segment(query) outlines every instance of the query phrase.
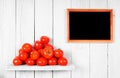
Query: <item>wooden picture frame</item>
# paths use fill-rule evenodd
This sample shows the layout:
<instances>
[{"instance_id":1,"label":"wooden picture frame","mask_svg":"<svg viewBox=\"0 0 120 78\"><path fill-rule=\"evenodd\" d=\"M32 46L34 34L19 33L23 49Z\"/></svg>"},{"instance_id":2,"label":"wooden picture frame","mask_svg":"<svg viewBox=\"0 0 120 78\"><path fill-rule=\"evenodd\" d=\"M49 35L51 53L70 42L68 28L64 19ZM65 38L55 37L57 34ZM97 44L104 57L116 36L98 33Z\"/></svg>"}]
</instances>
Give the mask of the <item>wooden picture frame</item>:
<instances>
[{"instance_id":1,"label":"wooden picture frame","mask_svg":"<svg viewBox=\"0 0 120 78\"><path fill-rule=\"evenodd\" d=\"M113 42L113 10L111 9L67 9L67 41L70 42ZM88 31L89 31L91 29L93 30L93 29L94 28L96 28L95 30L97 33L101 33L99 34L100 35L96 34L90 34L90 36ZM81 24L82 22L86 24L87 25L84 27L81 27L85 25ZM94 26L98 26L101 30L101 31L98 29L97 31L97 29L97 27L96 27ZM94 23L94 21L98 23L94 24L96 25L91 25ZM87 32L87 35L84 35L86 32ZM92 24L87 24L85 23L89 23L88 22ZM96 17L97 19L99 21L96 21ZM89 19L89 20L86 21L86 19ZM101 26L99 26L99 23L100 23ZM88 28L89 30L87 30L86 31L87 28L88 27ZM84 28L86 30L85 31L84 33ZM93 35L93 39L92 40L92 35ZM77 25L78 25L80 26L77 27ZM79 29L82 31L77 30ZM81 35L82 32L83 34L83 35ZM84 22L83 20L85 18ZM87 26L90 26L91 26L91 27L91 28L90 27ZM90 32L90 33L94 33L92 32ZM84 17L82 16L86 16ZM81 29L83 28L83 30ZM103 32L104 30L104 34ZM96 39L95 37L96 35ZM76 22L77 21L79 22ZM76 26L76 29L75 27Z\"/></svg>"}]
</instances>

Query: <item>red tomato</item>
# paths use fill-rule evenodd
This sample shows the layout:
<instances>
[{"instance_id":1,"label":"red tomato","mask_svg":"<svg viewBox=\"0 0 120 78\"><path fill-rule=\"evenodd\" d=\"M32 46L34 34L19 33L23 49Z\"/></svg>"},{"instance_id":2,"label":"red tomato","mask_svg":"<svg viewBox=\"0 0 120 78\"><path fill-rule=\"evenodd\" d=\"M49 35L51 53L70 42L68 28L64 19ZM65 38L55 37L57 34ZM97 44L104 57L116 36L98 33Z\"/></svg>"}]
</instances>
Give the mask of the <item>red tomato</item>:
<instances>
[{"instance_id":1,"label":"red tomato","mask_svg":"<svg viewBox=\"0 0 120 78\"><path fill-rule=\"evenodd\" d=\"M19 48L19 54L24 52L25 51L21 48L20 50Z\"/></svg>"},{"instance_id":2,"label":"red tomato","mask_svg":"<svg viewBox=\"0 0 120 78\"><path fill-rule=\"evenodd\" d=\"M39 66L43 66L47 65L47 59L43 58L45 57L41 57L37 59L36 64Z\"/></svg>"},{"instance_id":3,"label":"red tomato","mask_svg":"<svg viewBox=\"0 0 120 78\"><path fill-rule=\"evenodd\" d=\"M53 57L53 50L49 48L45 48L46 49L43 49L41 54L43 54L41 55L47 59L49 59Z\"/></svg>"},{"instance_id":4,"label":"red tomato","mask_svg":"<svg viewBox=\"0 0 120 78\"><path fill-rule=\"evenodd\" d=\"M45 44L44 48L50 48L54 50L54 47L50 44Z\"/></svg>"},{"instance_id":5,"label":"red tomato","mask_svg":"<svg viewBox=\"0 0 120 78\"><path fill-rule=\"evenodd\" d=\"M57 59L56 58L52 58L48 60L48 64L51 65L56 65L57 63Z\"/></svg>"},{"instance_id":6,"label":"red tomato","mask_svg":"<svg viewBox=\"0 0 120 78\"><path fill-rule=\"evenodd\" d=\"M43 48L43 44L39 41L35 41L34 46L35 49L38 50Z\"/></svg>"},{"instance_id":7,"label":"red tomato","mask_svg":"<svg viewBox=\"0 0 120 78\"><path fill-rule=\"evenodd\" d=\"M35 51L37 50L33 48L32 48L32 51L30 52Z\"/></svg>"},{"instance_id":8,"label":"red tomato","mask_svg":"<svg viewBox=\"0 0 120 78\"><path fill-rule=\"evenodd\" d=\"M40 54L41 56L42 54L43 49L39 49L38 51Z\"/></svg>"},{"instance_id":9,"label":"red tomato","mask_svg":"<svg viewBox=\"0 0 120 78\"><path fill-rule=\"evenodd\" d=\"M23 61L19 59L19 56L17 56L13 59L13 63L15 66L22 65Z\"/></svg>"},{"instance_id":10,"label":"red tomato","mask_svg":"<svg viewBox=\"0 0 120 78\"><path fill-rule=\"evenodd\" d=\"M48 44L50 40L49 37L45 36L42 36L40 39L41 43L44 44Z\"/></svg>"},{"instance_id":11,"label":"red tomato","mask_svg":"<svg viewBox=\"0 0 120 78\"><path fill-rule=\"evenodd\" d=\"M22 60L26 60L28 57L28 55L25 51L24 53L20 53L19 56L20 59Z\"/></svg>"},{"instance_id":12,"label":"red tomato","mask_svg":"<svg viewBox=\"0 0 120 78\"><path fill-rule=\"evenodd\" d=\"M64 57L62 57L58 59L58 64L62 66L66 66L68 64L68 60Z\"/></svg>"},{"instance_id":13,"label":"red tomato","mask_svg":"<svg viewBox=\"0 0 120 78\"><path fill-rule=\"evenodd\" d=\"M54 56L58 58L63 57L64 54L62 50L61 49L58 49L54 50Z\"/></svg>"},{"instance_id":14,"label":"red tomato","mask_svg":"<svg viewBox=\"0 0 120 78\"><path fill-rule=\"evenodd\" d=\"M26 44L23 44L22 48L24 52L31 52L32 50L32 45L28 43L24 43Z\"/></svg>"},{"instance_id":15,"label":"red tomato","mask_svg":"<svg viewBox=\"0 0 120 78\"><path fill-rule=\"evenodd\" d=\"M19 59L19 56L17 56L13 59Z\"/></svg>"},{"instance_id":16,"label":"red tomato","mask_svg":"<svg viewBox=\"0 0 120 78\"><path fill-rule=\"evenodd\" d=\"M40 53L39 52L34 50L34 51L31 52L30 57L31 59L35 60L39 58L40 57Z\"/></svg>"},{"instance_id":17,"label":"red tomato","mask_svg":"<svg viewBox=\"0 0 120 78\"><path fill-rule=\"evenodd\" d=\"M36 63L35 62L33 59L29 58L26 60L26 64L30 66L32 66Z\"/></svg>"}]
</instances>

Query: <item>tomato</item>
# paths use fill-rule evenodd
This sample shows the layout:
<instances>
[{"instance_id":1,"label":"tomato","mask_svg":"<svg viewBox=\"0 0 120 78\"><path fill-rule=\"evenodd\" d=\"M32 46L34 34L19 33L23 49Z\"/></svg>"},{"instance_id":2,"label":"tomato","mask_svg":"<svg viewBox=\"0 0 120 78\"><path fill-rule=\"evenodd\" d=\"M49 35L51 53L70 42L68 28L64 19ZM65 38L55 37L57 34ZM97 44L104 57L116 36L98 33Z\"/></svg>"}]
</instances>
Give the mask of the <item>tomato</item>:
<instances>
[{"instance_id":1,"label":"tomato","mask_svg":"<svg viewBox=\"0 0 120 78\"><path fill-rule=\"evenodd\" d=\"M36 64L39 66L43 66L47 65L47 59L43 57L41 57L37 59Z\"/></svg>"},{"instance_id":2,"label":"tomato","mask_svg":"<svg viewBox=\"0 0 120 78\"><path fill-rule=\"evenodd\" d=\"M40 57L40 53L39 52L34 50L34 52L33 50L30 54L30 58L34 60L38 59Z\"/></svg>"},{"instance_id":3,"label":"tomato","mask_svg":"<svg viewBox=\"0 0 120 78\"><path fill-rule=\"evenodd\" d=\"M32 51L30 52L35 51L37 50L33 48L32 48Z\"/></svg>"},{"instance_id":4,"label":"tomato","mask_svg":"<svg viewBox=\"0 0 120 78\"><path fill-rule=\"evenodd\" d=\"M13 63L15 66L22 65L23 61L19 59L19 56L17 56L13 59Z\"/></svg>"},{"instance_id":5,"label":"tomato","mask_svg":"<svg viewBox=\"0 0 120 78\"><path fill-rule=\"evenodd\" d=\"M19 50L19 54L25 52L22 48L20 49Z\"/></svg>"},{"instance_id":6,"label":"tomato","mask_svg":"<svg viewBox=\"0 0 120 78\"><path fill-rule=\"evenodd\" d=\"M54 47L50 44L46 44L45 43L44 48L50 48L54 50Z\"/></svg>"},{"instance_id":7,"label":"tomato","mask_svg":"<svg viewBox=\"0 0 120 78\"><path fill-rule=\"evenodd\" d=\"M68 64L68 60L64 57L62 57L58 59L58 64L62 66L66 66Z\"/></svg>"},{"instance_id":8,"label":"tomato","mask_svg":"<svg viewBox=\"0 0 120 78\"><path fill-rule=\"evenodd\" d=\"M20 59L22 60L26 60L28 57L28 55L25 51L24 53L20 53L19 56Z\"/></svg>"},{"instance_id":9,"label":"tomato","mask_svg":"<svg viewBox=\"0 0 120 78\"><path fill-rule=\"evenodd\" d=\"M38 50L43 48L43 44L39 41L35 41L34 46L35 49Z\"/></svg>"},{"instance_id":10,"label":"tomato","mask_svg":"<svg viewBox=\"0 0 120 78\"><path fill-rule=\"evenodd\" d=\"M40 49L37 51L41 54L39 55L42 55L42 50L44 49Z\"/></svg>"},{"instance_id":11,"label":"tomato","mask_svg":"<svg viewBox=\"0 0 120 78\"><path fill-rule=\"evenodd\" d=\"M49 48L45 48L46 49L43 49L41 54L43 54L41 55L47 59L49 59L53 57L53 50Z\"/></svg>"},{"instance_id":12,"label":"tomato","mask_svg":"<svg viewBox=\"0 0 120 78\"><path fill-rule=\"evenodd\" d=\"M45 36L42 36L40 39L41 43L44 44L48 44L50 40L49 37Z\"/></svg>"},{"instance_id":13,"label":"tomato","mask_svg":"<svg viewBox=\"0 0 120 78\"><path fill-rule=\"evenodd\" d=\"M30 66L32 66L36 63L35 62L33 59L29 58L26 60L26 64Z\"/></svg>"},{"instance_id":14,"label":"tomato","mask_svg":"<svg viewBox=\"0 0 120 78\"><path fill-rule=\"evenodd\" d=\"M13 59L19 59L19 56L17 56Z\"/></svg>"},{"instance_id":15,"label":"tomato","mask_svg":"<svg viewBox=\"0 0 120 78\"><path fill-rule=\"evenodd\" d=\"M54 56L58 58L63 57L64 54L62 50L61 49L58 49L54 50Z\"/></svg>"},{"instance_id":16,"label":"tomato","mask_svg":"<svg viewBox=\"0 0 120 78\"><path fill-rule=\"evenodd\" d=\"M48 64L51 65L56 65L57 63L57 59L56 58L52 58L48 60Z\"/></svg>"},{"instance_id":17,"label":"tomato","mask_svg":"<svg viewBox=\"0 0 120 78\"><path fill-rule=\"evenodd\" d=\"M23 44L22 48L24 52L31 52L32 50L32 45L28 43L24 43L26 44Z\"/></svg>"}]
</instances>

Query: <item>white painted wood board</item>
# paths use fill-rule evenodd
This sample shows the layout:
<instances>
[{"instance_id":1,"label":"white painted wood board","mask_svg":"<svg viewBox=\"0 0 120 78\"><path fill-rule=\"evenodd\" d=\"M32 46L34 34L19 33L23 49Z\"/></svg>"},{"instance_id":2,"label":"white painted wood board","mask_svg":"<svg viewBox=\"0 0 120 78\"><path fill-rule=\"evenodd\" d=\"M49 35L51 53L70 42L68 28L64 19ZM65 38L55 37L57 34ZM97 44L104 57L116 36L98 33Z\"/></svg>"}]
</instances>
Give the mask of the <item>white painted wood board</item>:
<instances>
[{"instance_id":1,"label":"white painted wood board","mask_svg":"<svg viewBox=\"0 0 120 78\"><path fill-rule=\"evenodd\" d=\"M16 55L18 55L18 52L21 47L24 43L28 43L33 44L34 40L34 0L16 0L16 22L15 20L16 24L16 34L15 32L16 36ZM32 71L28 71L26 72L16 72L16 78L24 78L28 77L30 78L34 78L34 72Z\"/></svg>"},{"instance_id":2,"label":"white painted wood board","mask_svg":"<svg viewBox=\"0 0 120 78\"><path fill-rule=\"evenodd\" d=\"M90 61L89 56L90 58L89 53L89 43L71 43L72 53L72 62L75 64L76 68L76 69L72 71L72 78L79 78L77 77L82 78L89 78L90 73L89 72L89 63L90 65L89 59ZM89 2L90 4L89 0L72 0L72 3L71 8L73 8L84 9L89 8ZM80 73L75 73L78 72Z\"/></svg>"},{"instance_id":3,"label":"white painted wood board","mask_svg":"<svg viewBox=\"0 0 120 78\"><path fill-rule=\"evenodd\" d=\"M120 66L119 60L120 58L119 50L120 42L119 33L120 9L119 3L120 5L120 0L66 0L15 0L0 0L0 36L1 34L0 41L0 71L0 78L10 78L8 77L15 78L27 78L25 77L34 78L38 78L42 77L51 78L55 77L56 78L108 78L119 78L120 76L119 74L120 70L119 66ZM114 42L112 43L67 43L66 36L66 9L69 8L80 8L78 9L103 8L101 9L108 8L113 9L114 13ZM14 71L4 71L5 67L3 66L10 64L15 55L19 54L18 53L17 51L24 42L28 42L33 43L35 39L33 38L38 39L42 34L50 36L51 40L52 39L51 43L52 43L57 47L55 48L60 48L64 50L65 51L65 55L75 66L75 70L69 71L53 71L48 72L44 71L40 72L26 71L22 72L20 71L15 73ZM35 27L35 32L34 29L34 25ZM7 46L4 44L8 44Z\"/></svg>"},{"instance_id":4,"label":"white painted wood board","mask_svg":"<svg viewBox=\"0 0 120 78\"><path fill-rule=\"evenodd\" d=\"M12 62L12 60L15 55L15 47L14 49L15 45L15 42L12 41L15 41L15 5L14 7L15 3L15 0L10 0L12 1L8 0L1 0L0 2L1 2L0 4L2 4L1 7L1 11L0 15L3 17L0 17L1 18L0 23L1 21L0 29L1 27L1 37L0 41L2 38L1 44L1 48L0 46L1 50L0 52L2 55L0 57L1 61L0 62L2 66L1 65L0 69L2 69L0 73L1 73L0 76L2 78L8 78L10 77L15 78L15 72L8 72L4 70L6 65Z\"/></svg>"},{"instance_id":5,"label":"white painted wood board","mask_svg":"<svg viewBox=\"0 0 120 78\"><path fill-rule=\"evenodd\" d=\"M2 33L3 29L3 15L4 11L3 13L4 9L3 2L5 1L1 0L0 1L0 22L1 20L0 25L0 35L2 35L3 31ZM3 42L3 38L4 37L0 36L0 48L1 46L0 53L1 51L0 62L2 63L3 61L3 54L2 50L3 52L2 46ZM0 70L3 71L5 69L3 68L4 64L1 64L0 63ZM0 77L3 77L5 73L3 72L1 72L0 75Z\"/></svg>"},{"instance_id":6,"label":"white painted wood board","mask_svg":"<svg viewBox=\"0 0 120 78\"><path fill-rule=\"evenodd\" d=\"M98 77L101 78L108 78L108 73L107 75L108 71L108 66L107 68L108 64L108 44L106 43L90 43L90 78L94 78ZM96 0L90 0L90 8L93 8L104 9L108 8L108 4L107 0L100 0L102 1Z\"/></svg>"},{"instance_id":7,"label":"white painted wood board","mask_svg":"<svg viewBox=\"0 0 120 78\"><path fill-rule=\"evenodd\" d=\"M86 9L88 9L89 8L90 0L71 0L71 8Z\"/></svg>"},{"instance_id":8,"label":"white painted wood board","mask_svg":"<svg viewBox=\"0 0 120 78\"><path fill-rule=\"evenodd\" d=\"M115 10L118 9L120 9L120 8L119 5L120 7L119 3L120 5L120 0L114 0L116 1L110 0L108 0L108 4L109 8L111 8Z\"/></svg>"},{"instance_id":9,"label":"white painted wood board","mask_svg":"<svg viewBox=\"0 0 120 78\"><path fill-rule=\"evenodd\" d=\"M71 61L72 56L71 55L71 51L70 47L67 42L67 34L66 36L67 32L66 34L67 27L66 29L67 25L67 20L66 9L69 8L70 8L70 1L68 0L64 1L66 0L54 0L53 4L54 10L54 18L53 16L54 22L54 32L53 30L54 35L53 40L54 38L53 42L54 40L54 45L56 48L57 50L59 48L63 50L65 58L66 56L69 61L70 64ZM71 71L65 71L63 72L54 72L53 75L54 78L70 78L71 76Z\"/></svg>"},{"instance_id":10,"label":"white painted wood board","mask_svg":"<svg viewBox=\"0 0 120 78\"><path fill-rule=\"evenodd\" d=\"M113 25L114 27L114 42L109 44L108 48L109 54L108 65L109 63L109 70L108 74L109 78L120 78L120 73L119 75L120 69L120 33L119 35L120 31L120 0L116 0L116 1L109 0L109 8L112 8L113 9L114 17L113 15L114 21Z\"/></svg>"},{"instance_id":11,"label":"white painted wood board","mask_svg":"<svg viewBox=\"0 0 120 78\"><path fill-rule=\"evenodd\" d=\"M75 69L75 66L72 64L65 66L56 65L54 66L36 66L38 65L32 66L23 65L19 66L15 66L11 64L12 65L8 65L6 70L10 70L23 71L47 71L45 72L50 71L58 71L71 70ZM44 74L44 73L43 72L43 74Z\"/></svg>"},{"instance_id":12,"label":"white painted wood board","mask_svg":"<svg viewBox=\"0 0 120 78\"><path fill-rule=\"evenodd\" d=\"M108 7L108 0L90 0L90 7L88 8L92 8L95 9L93 8L102 9L107 9Z\"/></svg>"},{"instance_id":13,"label":"white painted wood board","mask_svg":"<svg viewBox=\"0 0 120 78\"><path fill-rule=\"evenodd\" d=\"M34 37L35 35L35 40L40 40L40 37L43 36L48 36L50 38L51 42L50 43L52 44L53 35L52 30L53 32L52 27L52 0L35 0L35 33ZM39 77L44 78L52 78L52 71L38 72L37 70L35 73L35 78L41 78Z\"/></svg>"}]
</instances>

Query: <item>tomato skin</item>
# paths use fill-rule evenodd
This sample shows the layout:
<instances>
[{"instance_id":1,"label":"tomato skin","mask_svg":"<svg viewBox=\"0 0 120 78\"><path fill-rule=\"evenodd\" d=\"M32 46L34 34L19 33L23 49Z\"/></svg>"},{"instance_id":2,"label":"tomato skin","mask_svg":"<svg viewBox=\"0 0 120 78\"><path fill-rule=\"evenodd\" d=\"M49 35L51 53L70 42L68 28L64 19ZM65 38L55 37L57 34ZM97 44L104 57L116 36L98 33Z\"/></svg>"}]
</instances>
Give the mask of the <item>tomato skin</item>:
<instances>
[{"instance_id":1,"label":"tomato skin","mask_svg":"<svg viewBox=\"0 0 120 78\"><path fill-rule=\"evenodd\" d=\"M44 48L49 48L54 50L54 47L50 44L46 44L45 43Z\"/></svg>"},{"instance_id":2,"label":"tomato skin","mask_svg":"<svg viewBox=\"0 0 120 78\"><path fill-rule=\"evenodd\" d=\"M13 59L20 59L19 56L17 56Z\"/></svg>"},{"instance_id":3,"label":"tomato skin","mask_svg":"<svg viewBox=\"0 0 120 78\"><path fill-rule=\"evenodd\" d=\"M18 58L20 57L16 56L13 60L13 64L16 66L22 65L23 61Z\"/></svg>"},{"instance_id":4,"label":"tomato skin","mask_svg":"<svg viewBox=\"0 0 120 78\"><path fill-rule=\"evenodd\" d=\"M57 49L55 50L54 51L54 56L58 58L64 57L63 56L64 54L62 50L61 49Z\"/></svg>"},{"instance_id":5,"label":"tomato skin","mask_svg":"<svg viewBox=\"0 0 120 78\"><path fill-rule=\"evenodd\" d=\"M21 48L20 50L19 48L19 54L22 53L26 52Z\"/></svg>"},{"instance_id":6,"label":"tomato skin","mask_svg":"<svg viewBox=\"0 0 120 78\"><path fill-rule=\"evenodd\" d=\"M37 59L36 64L39 66L43 66L47 65L47 59L43 57L41 57Z\"/></svg>"},{"instance_id":7,"label":"tomato skin","mask_svg":"<svg viewBox=\"0 0 120 78\"><path fill-rule=\"evenodd\" d=\"M28 55L25 51L24 53L20 53L19 56L20 60L26 60L28 57Z\"/></svg>"},{"instance_id":8,"label":"tomato skin","mask_svg":"<svg viewBox=\"0 0 120 78\"><path fill-rule=\"evenodd\" d=\"M48 60L48 64L51 65L56 65L57 63L57 59L56 58L52 58Z\"/></svg>"},{"instance_id":9,"label":"tomato skin","mask_svg":"<svg viewBox=\"0 0 120 78\"><path fill-rule=\"evenodd\" d=\"M35 41L34 46L35 49L38 50L43 48L43 44L39 41Z\"/></svg>"},{"instance_id":10,"label":"tomato skin","mask_svg":"<svg viewBox=\"0 0 120 78\"><path fill-rule=\"evenodd\" d=\"M43 49L39 49L38 51L40 54L41 56L42 54Z\"/></svg>"},{"instance_id":11,"label":"tomato skin","mask_svg":"<svg viewBox=\"0 0 120 78\"><path fill-rule=\"evenodd\" d=\"M41 53L43 57L46 57L44 58L49 59L53 57L53 50L49 48L44 48L46 49L43 49Z\"/></svg>"},{"instance_id":12,"label":"tomato skin","mask_svg":"<svg viewBox=\"0 0 120 78\"><path fill-rule=\"evenodd\" d=\"M30 66L32 66L36 63L35 62L33 59L29 58L26 60L26 64Z\"/></svg>"},{"instance_id":13,"label":"tomato skin","mask_svg":"<svg viewBox=\"0 0 120 78\"><path fill-rule=\"evenodd\" d=\"M58 59L58 64L62 66L66 66L68 64L68 60L64 57L62 57Z\"/></svg>"},{"instance_id":14,"label":"tomato skin","mask_svg":"<svg viewBox=\"0 0 120 78\"><path fill-rule=\"evenodd\" d=\"M39 52L34 50L34 52L33 50L30 54L30 58L34 60L36 60L40 57L40 53Z\"/></svg>"},{"instance_id":15,"label":"tomato skin","mask_svg":"<svg viewBox=\"0 0 120 78\"><path fill-rule=\"evenodd\" d=\"M31 52L32 50L32 45L28 43L24 43L26 44L23 44L22 48L24 52Z\"/></svg>"},{"instance_id":16,"label":"tomato skin","mask_svg":"<svg viewBox=\"0 0 120 78\"><path fill-rule=\"evenodd\" d=\"M49 37L45 36L41 36L40 40L42 44L48 44L50 40Z\"/></svg>"}]
</instances>

